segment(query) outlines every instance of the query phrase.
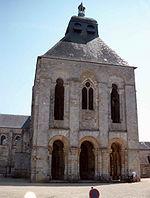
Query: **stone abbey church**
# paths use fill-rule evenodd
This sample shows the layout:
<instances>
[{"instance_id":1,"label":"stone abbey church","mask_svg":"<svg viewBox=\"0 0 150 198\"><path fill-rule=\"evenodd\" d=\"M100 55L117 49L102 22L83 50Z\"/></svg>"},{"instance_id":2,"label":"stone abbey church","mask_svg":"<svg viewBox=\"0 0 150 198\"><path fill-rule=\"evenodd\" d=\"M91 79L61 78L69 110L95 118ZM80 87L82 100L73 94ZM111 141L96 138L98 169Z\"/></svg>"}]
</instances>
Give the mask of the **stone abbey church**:
<instances>
[{"instance_id":1,"label":"stone abbey church","mask_svg":"<svg viewBox=\"0 0 150 198\"><path fill-rule=\"evenodd\" d=\"M78 16L73 16L69 23L64 37L53 47L43 55L38 57L37 61L32 100L32 111L31 116L0 115L0 173L6 176L23 177L30 177L32 182L47 182L59 180L69 181L94 180L102 181L119 180L126 180L130 171L135 171L139 177L140 175L139 144L138 133L137 112L136 99L135 80L134 73L135 67L130 66L105 44L99 36L98 29L98 23L94 19L85 17L85 9L81 3Z\"/></svg>"}]
</instances>

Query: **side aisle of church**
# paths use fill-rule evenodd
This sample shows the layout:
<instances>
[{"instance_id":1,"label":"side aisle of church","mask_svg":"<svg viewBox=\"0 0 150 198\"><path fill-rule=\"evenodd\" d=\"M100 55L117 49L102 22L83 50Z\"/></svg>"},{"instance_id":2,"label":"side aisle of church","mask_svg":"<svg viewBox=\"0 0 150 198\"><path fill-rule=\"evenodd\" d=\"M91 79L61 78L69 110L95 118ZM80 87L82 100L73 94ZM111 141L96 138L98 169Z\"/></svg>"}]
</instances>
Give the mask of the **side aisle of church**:
<instances>
[{"instance_id":1,"label":"side aisle of church","mask_svg":"<svg viewBox=\"0 0 150 198\"><path fill-rule=\"evenodd\" d=\"M122 59L99 38L98 27L97 21L91 18L85 17L85 7L81 4L78 9L78 16L72 16L68 25L65 36L56 45L43 55L38 57L37 61L34 85L33 88L32 109L31 118L27 116L4 115L0 115L0 174L18 177L31 177L31 182L67 181L91 180L96 181L126 180L131 172L135 171L140 178L140 159L143 163L141 167L143 177L149 174L150 165L149 160L150 155L148 147L139 145L137 116L136 95L134 72L135 68ZM140 149L140 157L144 151L145 158L139 157L139 147ZM146 167L144 163L147 163Z\"/></svg>"},{"instance_id":2,"label":"side aisle of church","mask_svg":"<svg viewBox=\"0 0 150 198\"><path fill-rule=\"evenodd\" d=\"M16 115L12 115L0 114L0 174L1 176L10 177L29 177L30 175L30 167L31 147L31 140L30 125L31 121L30 120L30 116Z\"/></svg>"}]
</instances>

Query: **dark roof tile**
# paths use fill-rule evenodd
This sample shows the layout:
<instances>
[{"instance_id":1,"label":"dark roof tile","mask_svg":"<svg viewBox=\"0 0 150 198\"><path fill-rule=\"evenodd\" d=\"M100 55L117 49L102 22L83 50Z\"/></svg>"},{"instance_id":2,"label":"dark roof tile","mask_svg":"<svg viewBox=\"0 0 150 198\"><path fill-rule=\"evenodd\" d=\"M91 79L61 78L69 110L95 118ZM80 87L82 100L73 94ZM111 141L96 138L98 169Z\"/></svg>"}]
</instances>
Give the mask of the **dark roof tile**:
<instances>
[{"instance_id":1,"label":"dark roof tile","mask_svg":"<svg viewBox=\"0 0 150 198\"><path fill-rule=\"evenodd\" d=\"M110 48L99 38L98 31L98 26L97 22L93 19L82 17L77 17L73 16L70 21L64 38L61 40L53 47L42 56L50 58L52 57L77 60L86 61L115 65L128 66L128 63L118 56L115 51L114 51Z\"/></svg>"},{"instance_id":2,"label":"dark roof tile","mask_svg":"<svg viewBox=\"0 0 150 198\"><path fill-rule=\"evenodd\" d=\"M70 59L83 60L101 63L108 64L119 65L124 66L128 66L128 63L118 56L115 51L111 50L100 38L95 38L95 39L91 41L86 44L81 44L70 42L64 41L64 39L63 39L59 42L56 45L43 55L45 57L52 57L65 58Z\"/></svg>"},{"instance_id":3,"label":"dark roof tile","mask_svg":"<svg viewBox=\"0 0 150 198\"><path fill-rule=\"evenodd\" d=\"M6 128L4 127L9 128L28 128L29 126L30 116L18 115L12 115L4 114L0 114L0 125L1 129L2 127Z\"/></svg>"}]
</instances>

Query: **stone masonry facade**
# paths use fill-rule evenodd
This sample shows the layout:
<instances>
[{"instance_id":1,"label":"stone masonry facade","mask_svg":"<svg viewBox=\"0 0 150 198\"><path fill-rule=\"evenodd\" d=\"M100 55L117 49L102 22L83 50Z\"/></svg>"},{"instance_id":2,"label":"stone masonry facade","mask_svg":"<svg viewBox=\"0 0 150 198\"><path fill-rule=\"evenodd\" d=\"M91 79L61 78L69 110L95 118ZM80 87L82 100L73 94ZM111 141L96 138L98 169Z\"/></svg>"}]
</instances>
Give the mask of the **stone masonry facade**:
<instances>
[{"instance_id":1,"label":"stone masonry facade","mask_svg":"<svg viewBox=\"0 0 150 198\"><path fill-rule=\"evenodd\" d=\"M137 114L136 94L134 70L137 69L130 65L122 59L99 38L97 21L93 19L85 17L85 9L82 4L79 7L79 12L78 16L73 16L70 21L64 37L56 45L43 55L38 57L32 96L32 111L27 124L22 116L17 128L8 123L4 126L2 118L0 116L0 125L1 143L0 148L2 163L1 174L11 167L11 175L20 177L29 176L32 182L44 182L67 181L74 182L83 180L102 181L108 182L113 180L122 181L127 180L131 172L135 172L140 179L140 171L139 144ZM15 134L19 134L20 139L16 150L13 142L15 138ZM2 134L7 134L10 141L5 142ZM147 168L145 174L147 175L149 168ZM11 116L6 116L8 121ZM140 152L146 152L141 149Z\"/></svg>"},{"instance_id":2,"label":"stone masonry facade","mask_svg":"<svg viewBox=\"0 0 150 198\"><path fill-rule=\"evenodd\" d=\"M34 93L35 97L34 104L34 126L32 160L32 179L40 181L50 180L51 176L51 163L53 144L55 140L60 140L64 143L65 163L65 178L71 180L79 180L79 159L82 142L86 140L92 143L94 147L95 161L95 179L99 180L101 178L106 180L110 179L110 167L109 163L112 143L116 142L121 145L122 165L122 177L126 178L130 169L135 170L139 176L140 172L139 168L138 145L138 137L136 109L135 87L134 72L134 68L130 67L114 66L109 66L87 62L78 62L74 61L43 58L38 60L38 61L35 85L34 86ZM64 80L65 92L65 101L64 120L60 121L54 120L53 112L54 106L54 90L57 78L61 78ZM119 88L119 93L121 97L121 123L112 123L110 116L110 95L112 83L116 83ZM94 111L82 110L81 107L81 93L84 81L90 81L95 91Z\"/></svg>"}]
</instances>

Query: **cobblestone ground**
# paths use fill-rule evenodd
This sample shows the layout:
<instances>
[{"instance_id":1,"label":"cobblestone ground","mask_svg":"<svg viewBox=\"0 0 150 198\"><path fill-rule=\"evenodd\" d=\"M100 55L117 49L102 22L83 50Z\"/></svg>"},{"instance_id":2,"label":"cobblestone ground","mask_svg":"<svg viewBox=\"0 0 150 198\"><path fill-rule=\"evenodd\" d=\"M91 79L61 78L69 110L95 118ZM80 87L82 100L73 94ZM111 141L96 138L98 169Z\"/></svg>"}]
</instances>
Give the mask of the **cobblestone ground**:
<instances>
[{"instance_id":1,"label":"cobblestone ground","mask_svg":"<svg viewBox=\"0 0 150 198\"><path fill-rule=\"evenodd\" d=\"M37 198L88 198L89 196L88 197L89 190L91 186L95 186L100 192L101 196L101 198L150 198L150 178L148 179L142 179L142 181L137 183L131 183L109 184L91 184L87 183L75 184L53 184L37 184L29 183L26 181L15 179L16 180L8 179L0 179L0 198L23 198L27 191L28 192L33 192L35 193Z\"/></svg>"}]
</instances>

